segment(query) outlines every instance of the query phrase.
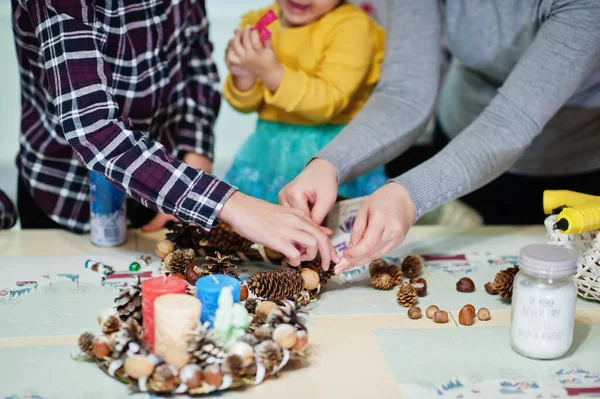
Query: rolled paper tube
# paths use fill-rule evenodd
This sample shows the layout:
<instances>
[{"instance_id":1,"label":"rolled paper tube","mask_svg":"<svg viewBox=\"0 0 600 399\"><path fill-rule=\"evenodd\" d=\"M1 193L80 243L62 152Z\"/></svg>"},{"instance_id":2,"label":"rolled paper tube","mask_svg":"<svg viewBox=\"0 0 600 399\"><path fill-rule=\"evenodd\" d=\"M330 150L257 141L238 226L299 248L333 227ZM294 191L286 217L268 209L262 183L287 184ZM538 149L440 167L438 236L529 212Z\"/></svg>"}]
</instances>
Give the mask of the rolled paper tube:
<instances>
[{"instance_id":1,"label":"rolled paper tube","mask_svg":"<svg viewBox=\"0 0 600 399\"><path fill-rule=\"evenodd\" d=\"M273 10L268 10L259 20L255 25L254 27L257 29L266 28L266 27L277 19L277 17Z\"/></svg>"},{"instance_id":2,"label":"rolled paper tube","mask_svg":"<svg viewBox=\"0 0 600 399\"><path fill-rule=\"evenodd\" d=\"M265 28L261 28L259 32L259 38L262 44L264 44L271 36L272 35L269 29Z\"/></svg>"},{"instance_id":3,"label":"rolled paper tube","mask_svg":"<svg viewBox=\"0 0 600 399\"><path fill-rule=\"evenodd\" d=\"M234 303L238 303L240 299L240 281L233 277L221 274L214 274L199 278L196 283L196 297L201 301L201 322L204 323L208 322L211 329L214 321L215 314L218 308L218 301L221 290L225 287L231 287Z\"/></svg>"},{"instance_id":4,"label":"rolled paper tube","mask_svg":"<svg viewBox=\"0 0 600 399\"><path fill-rule=\"evenodd\" d=\"M182 279L174 277L155 277L142 282L142 308L143 318L144 340L153 350L154 346L154 335L155 331L154 310L154 303L157 298L163 295L170 294L185 294L187 287L187 283Z\"/></svg>"},{"instance_id":5,"label":"rolled paper tube","mask_svg":"<svg viewBox=\"0 0 600 399\"><path fill-rule=\"evenodd\" d=\"M164 356L168 349L174 348L185 352L190 333L196 328L199 322L201 306L200 301L195 297L185 294L166 294L156 299L154 305L155 332L154 337L154 353L159 356Z\"/></svg>"}]
</instances>

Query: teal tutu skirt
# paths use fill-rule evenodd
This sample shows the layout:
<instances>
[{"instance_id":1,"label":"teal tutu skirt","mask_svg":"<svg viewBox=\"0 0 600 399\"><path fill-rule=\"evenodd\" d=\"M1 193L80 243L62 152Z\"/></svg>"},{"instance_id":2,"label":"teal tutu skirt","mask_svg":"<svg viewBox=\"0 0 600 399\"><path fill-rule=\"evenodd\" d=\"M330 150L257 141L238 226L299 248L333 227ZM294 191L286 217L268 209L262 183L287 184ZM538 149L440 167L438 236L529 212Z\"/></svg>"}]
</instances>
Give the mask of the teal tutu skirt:
<instances>
[{"instance_id":1,"label":"teal tutu skirt","mask_svg":"<svg viewBox=\"0 0 600 399\"><path fill-rule=\"evenodd\" d=\"M345 125L323 125L309 126L266 121L258 119L256 130L246 141L236 155L232 165L225 177L226 182L237 187L243 193L273 203L277 203L279 191L296 177L304 168L307 162L313 157L325 146L343 129ZM383 166L339 187L338 194L346 199L369 195L386 183L387 180Z\"/></svg>"}]
</instances>

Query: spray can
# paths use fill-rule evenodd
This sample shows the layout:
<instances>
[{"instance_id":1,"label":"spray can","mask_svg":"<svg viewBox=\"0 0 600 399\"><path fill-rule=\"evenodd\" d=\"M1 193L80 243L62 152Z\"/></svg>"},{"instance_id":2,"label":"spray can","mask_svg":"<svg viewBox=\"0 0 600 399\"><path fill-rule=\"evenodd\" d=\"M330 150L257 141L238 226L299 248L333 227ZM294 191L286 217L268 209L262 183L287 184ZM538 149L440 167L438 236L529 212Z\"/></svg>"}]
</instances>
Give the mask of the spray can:
<instances>
[{"instance_id":1,"label":"spray can","mask_svg":"<svg viewBox=\"0 0 600 399\"><path fill-rule=\"evenodd\" d=\"M103 175L93 171L90 171L89 179L90 183L90 208L91 240L92 244L102 247L111 247L123 245L126 241L125 193L116 187L106 179Z\"/></svg>"}]
</instances>

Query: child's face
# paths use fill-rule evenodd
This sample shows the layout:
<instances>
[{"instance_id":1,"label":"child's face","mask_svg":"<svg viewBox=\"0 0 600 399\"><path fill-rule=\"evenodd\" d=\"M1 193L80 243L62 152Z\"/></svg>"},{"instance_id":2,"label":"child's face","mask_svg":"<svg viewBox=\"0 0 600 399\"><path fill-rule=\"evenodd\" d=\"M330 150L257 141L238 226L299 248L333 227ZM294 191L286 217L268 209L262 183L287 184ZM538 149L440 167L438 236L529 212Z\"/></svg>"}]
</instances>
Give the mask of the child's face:
<instances>
[{"instance_id":1,"label":"child's face","mask_svg":"<svg viewBox=\"0 0 600 399\"><path fill-rule=\"evenodd\" d=\"M341 0L276 0L281 9L283 18L288 25L293 26L301 26L309 24L318 20L324 15L335 8Z\"/></svg>"}]
</instances>

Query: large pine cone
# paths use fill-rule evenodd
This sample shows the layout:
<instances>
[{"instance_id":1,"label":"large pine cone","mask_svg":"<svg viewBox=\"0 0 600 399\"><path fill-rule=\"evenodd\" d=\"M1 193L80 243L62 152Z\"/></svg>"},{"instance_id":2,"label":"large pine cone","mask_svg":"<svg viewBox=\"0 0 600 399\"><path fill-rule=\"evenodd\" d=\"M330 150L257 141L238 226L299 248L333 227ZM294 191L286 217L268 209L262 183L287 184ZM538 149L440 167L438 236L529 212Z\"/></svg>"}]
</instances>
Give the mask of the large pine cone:
<instances>
[{"instance_id":1,"label":"large pine cone","mask_svg":"<svg viewBox=\"0 0 600 399\"><path fill-rule=\"evenodd\" d=\"M258 297L273 300L285 300L283 299L295 300L303 289L303 280L300 273L296 270L291 269L287 270L282 270L266 271L257 273L250 278L247 283L248 289Z\"/></svg>"},{"instance_id":2,"label":"large pine cone","mask_svg":"<svg viewBox=\"0 0 600 399\"><path fill-rule=\"evenodd\" d=\"M419 276L422 272L423 268L423 264L421 260L418 256L407 256L404 260L402 264L402 271L404 275L408 278L414 278Z\"/></svg>"},{"instance_id":3,"label":"large pine cone","mask_svg":"<svg viewBox=\"0 0 600 399\"><path fill-rule=\"evenodd\" d=\"M138 324L142 325L142 305L141 301L142 297L141 288L141 281L139 275L133 284L126 283L119 287L119 296L114 300L116 309L122 321L126 321L130 318L135 319Z\"/></svg>"},{"instance_id":4,"label":"large pine cone","mask_svg":"<svg viewBox=\"0 0 600 399\"><path fill-rule=\"evenodd\" d=\"M397 300L400 305L404 307L409 307L413 305L417 301L418 297L415 288L409 283L405 282L400 285L397 292Z\"/></svg>"},{"instance_id":5,"label":"large pine cone","mask_svg":"<svg viewBox=\"0 0 600 399\"><path fill-rule=\"evenodd\" d=\"M512 267L501 271L496 274L494 280L492 284L494 289L498 294L501 298L509 300L513 299L512 298L513 286L514 278L519 271L519 267L520 266L516 265Z\"/></svg>"},{"instance_id":6,"label":"large pine cone","mask_svg":"<svg viewBox=\"0 0 600 399\"><path fill-rule=\"evenodd\" d=\"M187 267L194 264L195 262L196 255L194 250L190 248L180 249L176 250L172 253L166 256L164 260L164 268L169 272L173 274L177 274L185 276Z\"/></svg>"},{"instance_id":7,"label":"large pine cone","mask_svg":"<svg viewBox=\"0 0 600 399\"><path fill-rule=\"evenodd\" d=\"M222 221L220 224L208 232L205 233L200 245L214 248L226 252L247 251L254 243L236 233L230 225Z\"/></svg>"}]
</instances>

